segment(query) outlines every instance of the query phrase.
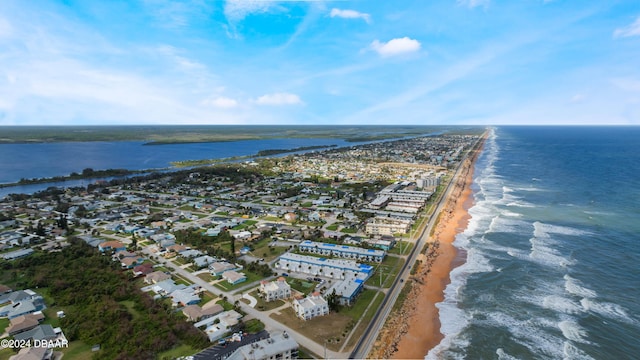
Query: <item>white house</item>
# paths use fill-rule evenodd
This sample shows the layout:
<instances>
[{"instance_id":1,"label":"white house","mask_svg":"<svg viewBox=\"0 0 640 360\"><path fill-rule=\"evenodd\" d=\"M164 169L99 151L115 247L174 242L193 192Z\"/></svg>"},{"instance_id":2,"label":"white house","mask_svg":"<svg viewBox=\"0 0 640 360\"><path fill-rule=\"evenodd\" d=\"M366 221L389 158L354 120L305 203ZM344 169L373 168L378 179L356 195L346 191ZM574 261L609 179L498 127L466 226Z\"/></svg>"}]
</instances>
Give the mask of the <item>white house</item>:
<instances>
[{"instance_id":1,"label":"white house","mask_svg":"<svg viewBox=\"0 0 640 360\"><path fill-rule=\"evenodd\" d=\"M285 299L291 297L291 287L286 281L284 277L281 277L276 280L268 282L266 281L261 281L259 291L264 295L264 300L268 302L280 299Z\"/></svg>"},{"instance_id":2,"label":"white house","mask_svg":"<svg viewBox=\"0 0 640 360\"><path fill-rule=\"evenodd\" d=\"M327 301L317 292L315 292L307 297L302 299L294 299L293 303L293 307L295 312L298 317L304 320L308 320L318 316L323 316L329 314L329 309Z\"/></svg>"}]
</instances>

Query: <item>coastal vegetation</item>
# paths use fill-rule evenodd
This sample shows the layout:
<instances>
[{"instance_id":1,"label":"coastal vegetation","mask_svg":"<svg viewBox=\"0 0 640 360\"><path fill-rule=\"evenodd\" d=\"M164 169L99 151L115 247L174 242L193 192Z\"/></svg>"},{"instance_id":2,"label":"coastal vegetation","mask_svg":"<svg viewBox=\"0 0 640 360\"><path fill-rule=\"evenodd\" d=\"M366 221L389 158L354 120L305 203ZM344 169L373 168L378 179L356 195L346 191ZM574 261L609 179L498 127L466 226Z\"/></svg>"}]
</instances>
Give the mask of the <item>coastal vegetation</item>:
<instances>
[{"instance_id":1,"label":"coastal vegetation","mask_svg":"<svg viewBox=\"0 0 640 360\"><path fill-rule=\"evenodd\" d=\"M60 325L64 328L66 337L73 343L77 341L87 344L100 344L100 350L94 354L93 359L113 359L117 358L140 359L152 358L159 352L165 351L181 345L186 345L194 349L202 349L209 345L205 335L188 323L168 305L164 302L155 300L139 290L126 274L120 271L118 264L77 238L71 238L70 246L59 252L39 253L12 263L2 262L3 281L17 288L30 288L46 294L49 299L48 305L65 311L66 317L60 320Z\"/></svg>"},{"instance_id":2,"label":"coastal vegetation","mask_svg":"<svg viewBox=\"0 0 640 360\"><path fill-rule=\"evenodd\" d=\"M295 126L286 125L254 126L220 125L211 126L201 125L191 125L187 126L27 126L5 126L0 140L0 144L24 143L61 142L116 141L141 141L148 145L213 142L283 138L328 138L343 139L349 142L371 141L422 135L438 132L447 131L455 127L435 126L416 126L412 125L392 126Z\"/></svg>"},{"instance_id":3,"label":"coastal vegetation","mask_svg":"<svg viewBox=\"0 0 640 360\"><path fill-rule=\"evenodd\" d=\"M147 171L134 170L118 169L94 170L91 168L85 168L81 173L73 172L67 176L61 176L37 178L33 178L29 179L23 178L16 183L4 184L0 184L0 187L8 187L18 185L24 185L44 183L55 182L61 182L69 180L89 179L93 178L125 176L135 174L139 174Z\"/></svg>"}]
</instances>

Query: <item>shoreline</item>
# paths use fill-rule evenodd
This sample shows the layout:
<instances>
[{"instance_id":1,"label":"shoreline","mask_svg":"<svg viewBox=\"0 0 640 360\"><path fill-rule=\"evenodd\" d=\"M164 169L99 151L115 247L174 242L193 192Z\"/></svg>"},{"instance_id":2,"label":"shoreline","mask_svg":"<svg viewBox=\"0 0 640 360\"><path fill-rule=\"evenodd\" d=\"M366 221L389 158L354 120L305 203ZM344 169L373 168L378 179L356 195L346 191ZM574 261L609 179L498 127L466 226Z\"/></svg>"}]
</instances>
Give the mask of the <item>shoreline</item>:
<instances>
[{"instance_id":1,"label":"shoreline","mask_svg":"<svg viewBox=\"0 0 640 360\"><path fill-rule=\"evenodd\" d=\"M413 302L413 310L405 321L407 330L401 337L391 358L396 359L423 359L429 351L439 344L444 337L440 330L441 325L439 314L439 310L436 305L444 300L444 292L450 281L450 274L452 270L466 262L466 252L457 249L453 244L457 235L466 229L470 218L468 211L474 202L471 186L473 179L473 168L476 159L482 148L482 143L472 156L467 172L464 177L458 180L458 186L451 195L434 231L428 242L430 246L420 273L425 275L415 283L416 298Z\"/></svg>"}]
</instances>

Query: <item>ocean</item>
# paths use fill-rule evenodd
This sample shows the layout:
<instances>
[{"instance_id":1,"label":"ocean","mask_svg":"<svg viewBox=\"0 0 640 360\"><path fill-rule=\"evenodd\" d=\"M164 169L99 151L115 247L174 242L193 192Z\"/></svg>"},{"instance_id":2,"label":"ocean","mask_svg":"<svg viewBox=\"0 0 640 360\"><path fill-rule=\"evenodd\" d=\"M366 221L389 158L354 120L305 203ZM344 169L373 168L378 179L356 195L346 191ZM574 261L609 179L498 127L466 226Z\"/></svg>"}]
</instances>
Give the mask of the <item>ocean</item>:
<instances>
[{"instance_id":1,"label":"ocean","mask_svg":"<svg viewBox=\"0 0 640 360\"><path fill-rule=\"evenodd\" d=\"M640 145L640 127L499 127L493 129L475 166L473 186L474 203L469 210L471 219L466 230L457 236L455 244L466 257L466 262L452 271L444 302L438 304L444 340L425 357L431 359L634 359L640 358Z\"/></svg>"}]
</instances>

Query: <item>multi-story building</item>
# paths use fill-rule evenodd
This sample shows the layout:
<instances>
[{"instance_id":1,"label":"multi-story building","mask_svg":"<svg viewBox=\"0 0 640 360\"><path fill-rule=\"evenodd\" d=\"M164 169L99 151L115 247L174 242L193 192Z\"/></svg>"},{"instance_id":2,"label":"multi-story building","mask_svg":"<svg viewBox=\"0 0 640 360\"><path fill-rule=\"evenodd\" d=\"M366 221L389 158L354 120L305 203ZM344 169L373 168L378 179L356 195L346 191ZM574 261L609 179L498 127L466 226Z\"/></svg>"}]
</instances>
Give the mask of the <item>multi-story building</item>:
<instances>
[{"instance_id":1,"label":"multi-story building","mask_svg":"<svg viewBox=\"0 0 640 360\"><path fill-rule=\"evenodd\" d=\"M315 317L327 315L329 313L329 309L327 301L317 292L312 293L314 294L309 295L305 298L299 299L294 299L293 304L293 308L296 313L298 317L304 320L309 320Z\"/></svg>"},{"instance_id":2,"label":"multi-story building","mask_svg":"<svg viewBox=\"0 0 640 360\"><path fill-rule=\"evenodd\" d=\"M285 332L282 333L272 334L271 337L266 339L242 346L233 352L227 359L230 360L277 360L298 359L298 343L290 336Z\"/></svg>"},{"instance_id":3,"label":"multi-story building","mask_svg":"<svg viewBox=\"0 0 640 360\"><path fill-rule=\"evenodd\" d=\"M375 218L370 219L365 228L365 232L370 235L393 235L397 233L403 234L409 232L411 225L411 220L377 217L373 217Z\"/></svg>"},{"instance_id":4,"label":"multi-story building","mask_svg":"<svg viewBox=\"0 0 640 360\"><path fill-rule=\"evenodd\" d=\"M275 264L275 268L285 271L289 271L303 273L315 276L322 276L335 279L358 278L365 280L369 278L374 269L372 265L360 264L352 260L336 259L328 259L289 253L284 253Z\"/></svg>"},{"instance_id":5,"label":"multi-story building","mask_svg":"<svg viewBox=\"0 0 640 360\"><path fill-rule=\"evenodd\" d=\"M368 249L357 247L318 242L307 240L300 243L298 247L300 251L329 256L334 256L349 259L372 262L381 262L385 256L385 252L381 250Z\"/></svg>"},{"instance_id":6,"label":"multi-story building","mask_svg":"<svg viewBox=\"0 0 640 360\"><path fill-rule=\"evenodd\" d=\"M281 277L276 280L268 282L262 280L259 288L259 292L264 295L264 300L268 302L280 299L286 299L291 297L291 287L286 281L284 277Z\"/></svg>"}]
</instances>

